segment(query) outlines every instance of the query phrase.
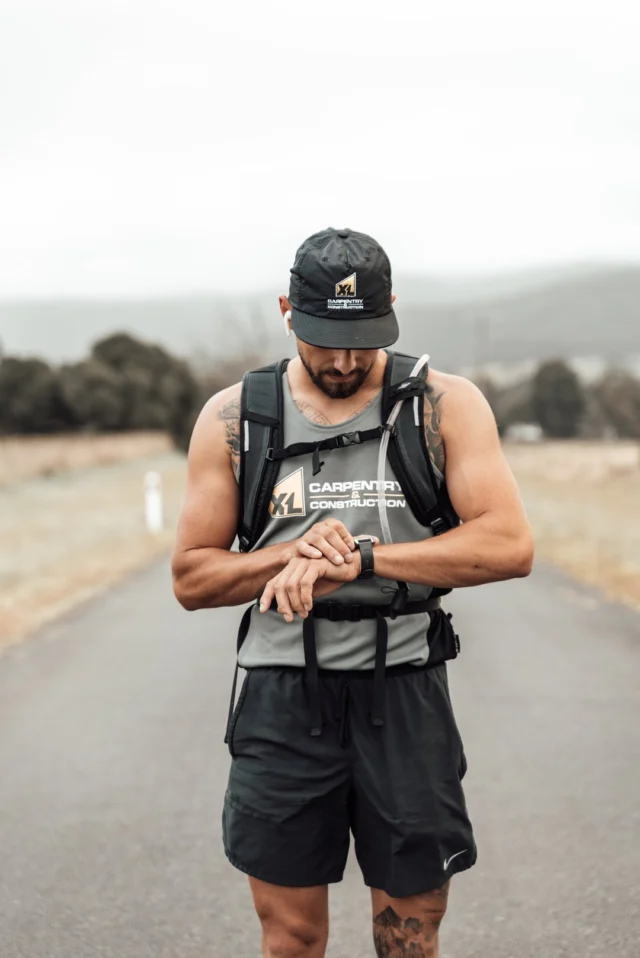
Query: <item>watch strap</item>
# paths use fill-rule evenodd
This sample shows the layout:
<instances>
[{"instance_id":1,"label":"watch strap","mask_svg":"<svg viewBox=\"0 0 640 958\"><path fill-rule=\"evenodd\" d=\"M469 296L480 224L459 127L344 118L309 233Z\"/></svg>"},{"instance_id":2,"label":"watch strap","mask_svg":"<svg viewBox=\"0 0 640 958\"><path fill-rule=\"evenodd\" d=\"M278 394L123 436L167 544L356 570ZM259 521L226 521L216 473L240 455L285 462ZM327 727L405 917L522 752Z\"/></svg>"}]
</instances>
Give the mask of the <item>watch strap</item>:
<instances>
[{"instance_id":1,"label":"watch strap","mask_svg":"<svg viewBox=\"0 0 640 958\"><path fill-rule=\"evenodd\" d=\"M374 575L374 563L373 542L370 538L354 539L357 548L361 555L361 568L358 579L371 579Z\"/></svg>"}]
</instances>

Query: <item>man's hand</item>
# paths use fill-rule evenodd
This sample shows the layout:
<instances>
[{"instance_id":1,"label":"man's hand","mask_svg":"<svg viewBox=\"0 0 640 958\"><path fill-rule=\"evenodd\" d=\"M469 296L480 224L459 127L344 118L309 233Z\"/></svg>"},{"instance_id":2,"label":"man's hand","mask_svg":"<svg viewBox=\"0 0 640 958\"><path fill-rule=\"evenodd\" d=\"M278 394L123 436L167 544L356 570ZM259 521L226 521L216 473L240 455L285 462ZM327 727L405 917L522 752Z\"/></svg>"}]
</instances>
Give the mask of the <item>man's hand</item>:
<instances>
[{"instance_id":1,"label":"man's hand","mask_svg":"<svg viewBox=\"0 0 640 958\"><path fill-rule=\"evenodd\" d=\"M271 606L272 600L276 599L278 612L283 615L285 621L292 622L296 613L302 618L306 618L313 605L313 598L329 594L338 589L345 583L356 579L361 569L360 552L353 552L352 562L336 565L325 558L319 559L293 558L282 571L268 582L260 599L260 611L264 612Z\"/></svg>"},{"instance_id":2,"label":"man's hand","mask_svg":"<svg viewBox=\"0 0 640 958\"><path fill-rule=\"evenodd\" d=\"M292 553L291 558L302 557L313 559L320 559L325 558L334 564L339 566L353 561L354 539L344 524L337 519L330 518L315 524L301 537L292 542Z\"/></svg>"}]
</instances>

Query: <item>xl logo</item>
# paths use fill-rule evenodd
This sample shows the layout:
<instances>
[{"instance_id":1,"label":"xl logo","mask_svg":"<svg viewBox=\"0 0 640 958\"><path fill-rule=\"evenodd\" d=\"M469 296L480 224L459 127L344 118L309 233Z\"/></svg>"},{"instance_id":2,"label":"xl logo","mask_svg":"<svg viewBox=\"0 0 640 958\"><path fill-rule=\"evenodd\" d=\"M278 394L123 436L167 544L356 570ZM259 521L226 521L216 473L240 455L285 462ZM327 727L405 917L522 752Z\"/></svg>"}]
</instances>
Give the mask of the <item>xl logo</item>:
<instances>
[{"instance_id":1,"label":"xl logo","mask_svg":"<svg viewBox=\"0 0 640 958\"><path fill-rule=\"evenodd\" d=\"M269 513L274 518L286 518L306 515L304 489L304 479L303 468L301 467L278 482L273 490L269 506Z\"/></svg>"},{"instance_id":2,"label":"xl logo","mask_svg":"<svg viewBox=\"0 0 640 958\"><path fill-rule=\"evenodd\" d=\"M356 296L356 274L355 272L338 283L337 282L335 289L335 298L352 298Z\"/></svg>"}]
</instances>

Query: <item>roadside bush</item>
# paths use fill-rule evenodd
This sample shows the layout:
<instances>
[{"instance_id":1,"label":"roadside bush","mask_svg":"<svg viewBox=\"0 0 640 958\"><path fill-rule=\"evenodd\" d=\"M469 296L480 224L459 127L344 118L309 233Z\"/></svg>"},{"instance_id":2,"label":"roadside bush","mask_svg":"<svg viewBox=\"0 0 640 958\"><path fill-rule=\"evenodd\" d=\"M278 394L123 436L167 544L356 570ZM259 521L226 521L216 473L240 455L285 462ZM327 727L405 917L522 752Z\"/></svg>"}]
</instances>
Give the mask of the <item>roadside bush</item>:
<instances>
[{"instance_id":1,"label":"roadside bush","mask_svg":"<svg viewBox=\"0 0 640 958\"><path fill-rule=\"evenodd\" d=\"M506 387L498 392L494 399L493 411L496 418L500 435L505 435L510 427L518 424L538 422L533 407L532 384L529 379Z\"/></svg>"},{"instance_id":2,"label":"roadside bush","mask_svg":"<svg viewBox=\"0 0 640 958\"><path fill-rule=\"evenodd\" d=\"M533 380L532 402L535 420L540 423L545 435L554 438L573 438L578 434L581 420L585 407L585 396L583 386L574 371L562 360L552 360L541 364Z\"/></svg>"},{"instance_id":3,"label":"roadside bush","mask_svg":"<svg viewBox=\"0 0 640 958\"><path fill-rule=\"evenodd\" d=\"M168 431L179 448L186 449L195 420L203 402L202 389L186 362L171 355L160 346L140 341L125 333L118 333L97 342L92 349L92 357L109 367L120 376L123 402L120 428L132 430L143 429Z\"/></svg>"},{"instance_id":4,"label":"roadside bush","mask_svg":"<svg viewBox=\"0 0 640 958\"><path fill-rule=\"evenodd\" d=\"M22 434L45 433L64 430L67 426L66 415L61 403L57 373L46 362L36 359L23 359L8 357L0 361L0 432Z\"/></svg>"},{"instance_id":5,"label":"roadside bush","mask_svg":"<svg viewBox=\"0 0 640 958\"><path fill-rule=\"evenodd\" d=\"M593 392L606 418L620 438L640 438L640 381L625 371L619 370L610 370L595 386Z\"/></svg>"},{"instance_id":6,"label":"roadside bush","mask_svg":"<svg viewBox=\"0 0 640 958\"><path fill-rule=\"evenodd\" d=\"M59 373L59 385L62 399L69 416L69 423L75 427L90 431L112 431L121 428L123 409L123 398L122 377L108 366L93 358L79 363L62 366Z\"/></svg>"}]
</instances>

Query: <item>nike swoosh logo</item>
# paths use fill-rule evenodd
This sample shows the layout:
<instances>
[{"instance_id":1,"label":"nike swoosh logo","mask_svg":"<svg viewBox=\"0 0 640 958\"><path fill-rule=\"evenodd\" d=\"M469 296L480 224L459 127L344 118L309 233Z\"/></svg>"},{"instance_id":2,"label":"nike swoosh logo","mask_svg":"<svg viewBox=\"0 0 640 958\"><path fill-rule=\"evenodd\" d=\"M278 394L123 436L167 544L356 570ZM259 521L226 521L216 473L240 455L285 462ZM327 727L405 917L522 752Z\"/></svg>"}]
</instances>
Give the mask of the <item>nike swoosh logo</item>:
<instances>
[{"instance_id":1,"label":"nike swoosh logo","mask_svg":"<svg viewBox=\"0 0 640 958\"><path fill-rule=\"evenodd\" d=\"M447 870L448 867L451 862L457 857L467 851L467 849L463 849L463 850L455 854L448 859L445 859L444 864L444 870Z\"/></svg>"}]
</instances>

